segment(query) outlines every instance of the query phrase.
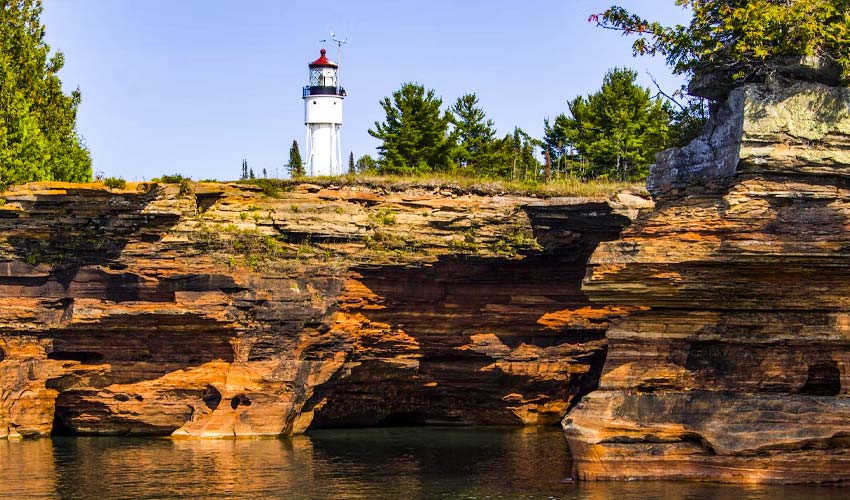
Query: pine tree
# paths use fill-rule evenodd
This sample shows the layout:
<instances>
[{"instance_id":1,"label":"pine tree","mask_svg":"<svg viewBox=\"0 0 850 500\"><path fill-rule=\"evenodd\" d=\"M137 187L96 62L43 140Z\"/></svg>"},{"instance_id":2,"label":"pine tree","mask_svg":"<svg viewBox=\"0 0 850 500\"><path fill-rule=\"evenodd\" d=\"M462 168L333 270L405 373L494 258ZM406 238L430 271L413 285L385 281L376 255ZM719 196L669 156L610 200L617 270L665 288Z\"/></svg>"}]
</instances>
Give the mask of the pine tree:
<instances>
[{"instance_id":1,"label":"pine tree","mask_svg":"<svg viewBox=\"0 0 850 500\"><path fill-rule=\"evenodd\" d=\"M255 175L252 167L251 169L250 167L249 172L249 179L255 179Z\"/></svg>"},{"instance_id":2,"label":"pine tree","mask_svg":"<svg viewBox=\"0 0 850 500\"><path fill-rule=\"evenodd\" d=\"M58 51L48 59L50 48L44 41L45 29L40 20L42 0L3 0L0 6L0 107L0 185L40 180L91 181L91 157L76 130L76 116L82 98L78 88L69 95L64 94L57 74L64 66L64 55Z\"/></svg>"},{"instance_id":3,"label":"pine tree","mask_svg":"<svg viewBox=\"0 0 850 500\"><path fill-rule=\"evenodd\" d=\"M262 171L263 177L263 178L267 178L267 171L265 167L264 167Z\"/></svg>"},{"instance_id":4,"label":"pine tree","mask_svg":"<svg viewBox=\"0 0 850 500\"><path fill-rule=\"evenodd\" d=\"M478 97L473 93L460 96L451 109L454 128L454 135L458 143L457 157L459 165L466 173L482 176L494 176L495 131L492 120L486 118L485 112L478 105Z\"/></svg>"},{"instance_id":5,"label":"pine tree","mask_svg":"<svg viewBox=\"0 0 850 500\"><path fill-rule=\"evenodd\" d=\"M240 180L247 180L248 178L248 167L247 160L243 158L242 163L242 169L241 173Z\"/></svg>"},{"instance_id":6,"label":"pine tree","mask_svg":"<svg viewBox=\"0 0 850 500\"><path fill-rule=\"evenodd\" d=\"M668 142L670 115L669 109L660 99L651 97L649 89L636 85L637 74L630 69L616 68L607 73L600 90L587 96L579 96L568 103L569 115L563 113L557 117L553 126L548 129L544 148L551 153L560 153L559 148L554 147L553 140L563 141L566 146L575 150L575 155L568 159L571 166L570 173L583 178L597 177L603 175L621 179L633 179L645 177L648 172L648 167L654 160L655 153L665 148Z\"/></svg>"},{"instance_id":7,"label":"pine tree","mask_svg":"<svg viewBox=\"0 0 850 500\"><path fill-rule=\"evenodd\" d=\"M298 143L294 139L289 152L289 162L287 166L291 178L296 178L305 176L306 174L300 153Z\"/></svg>"},{"instance_id":8,"label":"pine tree","mask_svg":"<svg viewBox=\"0 0 850 500\"><path fill-rule=\"evenodd\" d=\"M386 114L386 120L382 123L375 122L375 128L369 130L370 135L382 141L378 149L380 154L379 169L381 173L406 174L448 171L452 169L451 153L455 146L448 133L448 127L450 120L448 113L441 111L442 100L436 96L434 90L426 90L421 84L406 83L392 94L392 99L385 97L380 103Z\"/></svg>"},{"instance_id":9,"label":"pine tree","mask_svg":"<svg viewBox=\"0 0 850 500\"><path fill-rule=\"evenodd\" d=\"M350 152L349 158L348 173L350 174L354 174L356 173L356 169L354 157L353 152Z\"/></svg>"}]
</instances>

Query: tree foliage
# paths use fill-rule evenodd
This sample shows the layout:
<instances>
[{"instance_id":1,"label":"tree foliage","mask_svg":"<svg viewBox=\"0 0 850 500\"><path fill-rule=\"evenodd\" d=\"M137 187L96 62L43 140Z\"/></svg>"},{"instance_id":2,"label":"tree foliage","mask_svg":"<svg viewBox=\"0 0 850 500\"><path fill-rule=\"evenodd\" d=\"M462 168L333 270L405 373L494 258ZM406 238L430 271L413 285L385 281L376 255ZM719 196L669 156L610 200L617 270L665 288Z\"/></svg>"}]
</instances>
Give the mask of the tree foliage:
<instances>
[{"instance_id":1,"label":"tree foliage","mask_svg":"<svg viewBox=\"0 0 850 500\"><path fill-rule=\"evenodd\" d=\"M484 110L480 107L478 98L473 92L459 97L450 109L455 138L459 147L456 151L456 160L463 173L479 173L488 168L488 165L494 162L498 146L495 140L496 133L492 120L486 118Z\"/></svg>"},{"instance_id":2,"label":"tree foliage","mask_svg":"<svg viewBox=\"0 0 850 500\"><path fill-rule=\"evenodd\" d=\"M846 81L850 78L850 0L675 0L677 5L693 8L693 18L689 25L668 27L648 20L621 7L613 6L604 12L591 17L599 26L637 35L632 47L636 55L661 53L665 56L676 74L690 74L696 72L722 72L732 81L757 79L771 70L769 63L784 56L819 56L836 64L841 70Z\"/></svg>"},{"instance_id":3,"label":"tree foliage","mask_svg":"<svg viewBox=\"0 0 850 500\"><path fill-rule=\"evenodd\" d=\"M355 170L359 173L373 171L378 168L378 162L370 155L366 154L358 158L355 164Z\"/></svg>"},{"instance_id":4,"label":"tree foliage","mask_svg":"<svg viewBox=\"0 0 850 500\"><path fill-rule=\"evenodd\" d=\"M292 144L289 151L289 161L287 167L291 178L302 177L306 175L305 169L300 152L297 140L293 140Z\"/></svg>"},{"instance_id":5,"label":"tree foliage","mask_svg":"<svg viewBox=\"0 0 850 500\"><path fill-rule=\"evenodd\" d=\"M386 114L384 123L375 122L374 129L369 129L369 134L383 142L377 147L380 155L379 170L383 173L406 175L407 174L450 171L453 167L452 158L454 142L450 137L448 131L450 120L448 113L441 110L442 100L435 95L435 91L415 83L406 83L390 97L383 98L380 103Z\"/></svg>"},{"instance_id":6,"label":"tree foliage","mask_svg":"<svg viewBox=\"0 0 850 500\"><path fill-rule=\"evenodd\" d=\"M76 117L81 98L79 88L68 95L63 93L58 75L64 64L64 56L60 51L50 55L50 47L44 42L45 30L39 19L42 9L41 0L0 0L0 42L2 46L0 53L0 184L20 183L38 180L91 181L91 161L89 152L76 132Z\"/></svg>"},{"instance_id":7,"label":"tree foliage","mask_svg":"<svg viewBox=\"0 0 850 500\"><path fill-rule=\"evenodd\" d=\"M603 175L620 179L643 178L648 172L648 166L653 162L655 153L665 148L669 139L670 110L660 99L651 97L649 89L638 86L635 82L638 74L628 69L615 68L607 73L600 90L587 96L579 96L568 102L569 113L558 115L553 124L546 120L543 146L555 169L583 178L595 178Z\"/></svg>"}]
</instances>

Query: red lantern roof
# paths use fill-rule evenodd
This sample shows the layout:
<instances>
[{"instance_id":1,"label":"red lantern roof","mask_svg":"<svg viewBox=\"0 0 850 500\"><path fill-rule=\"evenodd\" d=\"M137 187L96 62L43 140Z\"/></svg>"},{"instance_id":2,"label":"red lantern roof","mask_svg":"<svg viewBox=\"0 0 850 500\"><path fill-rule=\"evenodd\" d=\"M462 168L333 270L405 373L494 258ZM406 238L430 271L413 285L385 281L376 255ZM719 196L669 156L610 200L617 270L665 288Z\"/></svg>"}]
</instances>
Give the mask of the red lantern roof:
<instances>
[{"instance_id":1,"label":"red lantern roof","mask_svg":"<svg viewBox=\"0 0 850 500\"><path fill-rule=\"evenodd\" d=\"M336 68L338 65L326 58L326 51L323 47L320 52L320 57L316 60L310 63L309 66L310 68L319 67L331 67Z\"/></svg>"}]
</instances>

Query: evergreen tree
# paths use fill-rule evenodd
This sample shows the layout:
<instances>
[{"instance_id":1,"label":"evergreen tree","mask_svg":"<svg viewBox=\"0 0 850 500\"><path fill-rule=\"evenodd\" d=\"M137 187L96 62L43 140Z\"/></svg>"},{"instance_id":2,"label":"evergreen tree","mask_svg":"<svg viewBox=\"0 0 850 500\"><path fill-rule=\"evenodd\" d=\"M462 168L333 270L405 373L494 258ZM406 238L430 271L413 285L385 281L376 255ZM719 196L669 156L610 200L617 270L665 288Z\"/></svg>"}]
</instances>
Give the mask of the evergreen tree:
<instances>
[{"instance_id":1,"label":"evergreen tree","mask_svg":"<svg viewBox=\"0 0 850 500\"><path fill-rule=\"evenodd\" d=\"M448 127L450 120L448 113L441 111L442 100L435 96L434 90L427 90L421 85L413 83L406 83L398 90L393 92L392 99L385 97L380 103L386 114L386 120L382 123L375 122L375 128L369 130L369 134L383 142L378 147L380 155L379 167L382 173L405 174L448 171L452 168L451 155L454 145L448 134Z\"/></svg>"},{"instance_id":2,"label":"evergreen tree","mask_svg":"<svg viewBox=\"0 0 850 500\"><path fill-rule=\"evenodd\" d=\"M42 0L1 0L0 9L0 110L0 185L40 180L91 181L91 161L89 152L76 132L76 117L81 98L79 88L69 95L64 94L57 74L64 66L64 55L58 51L48 59L50 48L44 41L45 29L40 20Z\"/></svg>"},{"instance_id":3,"label":"evergreen tree","mask_svg":"<svg viewBox=\"0 0 850 500\"><path fill-rule=\"evenodd\" d=\"M572 149L568 140L565 134L566 130L562 123L558 123L558 117L562 122L567 118L563 115L559 115L556 119L556 125L551 124L549 118L544 119L544 136L542 142L542 146L544 151L548 156L556 172L566 173L566 160L572 156Z\"/></svg>"},{"instance_id":4,"label":"evergreen tree","mask_svg":"<svg viewBox=\"0 0 850 500\"><path fill-rule=\"evenodd\" d=\"M537 143L532 137L519 127L515 127L514 133L506 138L509 146L512 170L511 175L511 179L534 180L538 180L540 171L540 163L535 156L535 150Z\"/></svg>"},{"instance_id":5,"label":"evergreen tree","mask_svg":"<svg viewBox=\"0 0 850 500\"><path fill-rule=\"evenodd\" d=\"M262 171L263 175L263 178L267 178L267 171L265 167L264 167Z\"/></svg>"},{"instance_id":6,"label":"evergreen tree","mask_svg":"<svg viewBox=\"0 0 850 500\"><path fill-rule=\"evenodd\" d=\"M242 168L241 173L240 180L247 180L248 178L248 166L247 161L244 157L242 163Z\"/></svg>"},{"instance_id":7,"label":"evergreen tree","mask_svg":"<svg viewBox=\"0 0 850 500\"><path fill-rule=\"evenodd\" d=\"M551 153L565 154L558 141L563 141L564 146L575 150L575 155L568 159L571 174L585 178L605 175L621 179L642 178L648 173L648 167L654 160L654 154L665 148L668 142L670 115L669 109L660 99L651 97L649 89L635 85L637 75L633 70L616 68L606 73L601 90L586 97L579 96L568 103L569 115L561 114L556 119L553 127L548 125L544 148Z\"/></svg>"},{"instance_id":8,"label":"evergreen tree","mask_svg":"<svg viewBox=\"0 0 850 500\"><path fill-rule=\"evenodd\" d=\"M458 148L457 157L459 165L466 173L482 176L495 176L494 168L495 156L498 146L495 140L496 131L494 129L492 120L486 118L485 112L478 105L478 97L473 93L461 96L451 108L454 136L458 142Z\"/></svg>"},{"instance_id":9,"label":"evergreen tree","mask_svg":"<svg viewBox=\"0 0 850 500\"><path fill-rule=\"evenodd\" d=\"M540 163L535 156L535 152L538 142L519 127L515 127L514 131L500 140L495 140L492 146L493 150L491 155L492 161L488 166L486 177L505 178L513 180L534 181L538 180L540 171Z\"/></svg>"},{"instance_id":10,"label":"evergreen tree","mask_svg":"<svg viewBox=\"0 0 850 500\"><path fill-rule=\"evenodd\" d=\"M356 161L355 166L357 172L361 173L375 170L378 164L376 160L367 154L362 156Z\"/></svg>"},{"instance_id":11,"label":"evergreen tree","mask_svg":"<svg viewBox=\"0 0 850 500\"><path fill-rule=\"evenodd\" d=\"M255 175L252 167L251 169L250 167L249 172L249 179L255 179Z\"/></svg>"},{"instance_id":12,"label":"evergreen tree","mask_svg":"<svg viewBox=\"0 0 850 500\"><path fill-rule=\"evenodd\" d=\"M355 160L354 159L353 152L350 152L349 158L348 173L351 174L355 174L356 172Z\"/></svg>"},{"instance_id":13,"label":"evergreen tree","mask_svg":"<svg viewBox=\"0 0 850 500\"><path fill-rule=\"evenodd\" d=\"M289 152L289 162L287 166L291 178L304 177L306 173L302 160L297 141L294 139Z\"/></svg>"}]
</instances>

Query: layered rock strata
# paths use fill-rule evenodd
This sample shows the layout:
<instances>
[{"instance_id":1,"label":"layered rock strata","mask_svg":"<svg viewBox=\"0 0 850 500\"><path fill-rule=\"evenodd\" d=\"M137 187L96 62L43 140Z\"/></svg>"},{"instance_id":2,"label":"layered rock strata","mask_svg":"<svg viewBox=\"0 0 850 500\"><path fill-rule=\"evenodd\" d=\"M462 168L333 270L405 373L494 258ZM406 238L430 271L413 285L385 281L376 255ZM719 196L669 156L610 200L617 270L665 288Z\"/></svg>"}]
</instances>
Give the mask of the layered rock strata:
<instances>
[{"instance_id":1,"label":"layered rock strata","mask_svg":"<svg viewBox=\"0 0 850 500\"><path fill-rule=\"evenodd\" d=\"M812 83L774 81L735 90L707 127L703 136L686 148L662 153L651 175L650 188L658 203L654 212L627 229L619 240L601 243L591 258L583 289L594 302L648 308L615 323L608 332L609 350L598 390L585 397L563 420L578 477L586 480L677 479L741 482L842 482L850 479L850 268L850 89Z\"/></svg>"},{"instance_id":2,"label":"layered rock strata","mask_svg":"<svg viewBox=\"0 0 850 500\"><path fill-rule=\"evenodd\" d=\"M598 241L612 239L649 201L625 192L613 200L563 199L542 200L517 196L481 196L455 190L427 189L389 190L385 187L296 185L281 190L245 185L186 182L178 184L131 184L115 191L98 184L79 185L42 183L13 187L0 195L0 437L31 437L59 433L212 437L277 435L301 432L310 425L339 426L408 423L542 424L559 420L576 397L595 387L607 344L603 334L611 319L626 315L632 308L591 305L579 289L585 262Z\"/></svg>"}]
</instances>

